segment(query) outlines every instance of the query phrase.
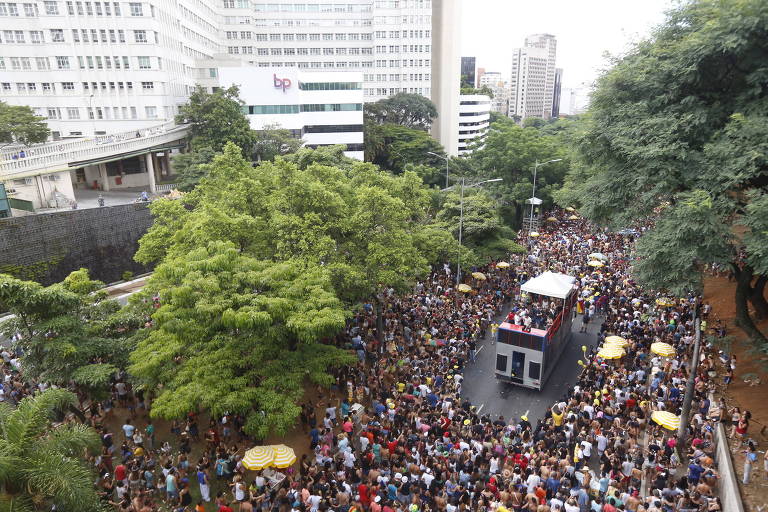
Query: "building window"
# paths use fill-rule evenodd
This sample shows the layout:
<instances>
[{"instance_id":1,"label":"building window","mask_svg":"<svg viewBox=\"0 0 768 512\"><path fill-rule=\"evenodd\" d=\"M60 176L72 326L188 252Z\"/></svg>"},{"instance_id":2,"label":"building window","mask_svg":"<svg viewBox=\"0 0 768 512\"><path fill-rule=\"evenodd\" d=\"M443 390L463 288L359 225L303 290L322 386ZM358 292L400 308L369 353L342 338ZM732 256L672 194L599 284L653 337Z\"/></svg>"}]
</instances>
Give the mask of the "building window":
<instances>
[{"instance_id":1,"label":"building window","mask_svg":"<svg viewBox=\"0 0 768 512\"><path fill-rule=\"evenodd\" d=\"M30 17L35 17L39 15L38 7L37 4L29 3L24 3L23 6L24 8L25 16Z\"/></svg>"},{"instance_id":2,"label":"building window","mask_svg":"<svg viewBox=\"0 0 768 512\"><path fill-rule=\"evenodd\" d=\"M64 33L62 29L51 29L51 34L52 42L63 42L65 41L64 37ZM39 34L42 36L42 33Z\"/></svg>"},{"instance_id":3,"label":"building window","mask_svg":"<svg viewBox=\"0 0 768 512\"><path fill-rule=\"evenodd\" d=\"M146 118L151 119L156 119L157 117L157 107L153 106L146 106L145 109Z\"/></svg>"},{"instance_id":4,"label":"building window","mask_svg":"<svg viewBox=\"0 0 768 512\"><path fill-rule=\"evenodd\" d=\"M149 56L139 56L138 58L137 56L139 69L151 69L151 61Z\"/></svg>"},{"instance_id":5,"label":"building window","mask_svg":"<svg viewBox=\"0 0 768 512\"><path fill-rule=\"evenodd\" d=\"M50 66L49 61L47 57L36 57L36 65L38 70L49 70Z\"/></svg>"},{"instance_id":6,"label":"building window","mask_svg":"<svg viewBox=\"0 0 768 512\"><path fill-rule=\"evenodd\" d=\"M131 2L130 4L129 2L131 16L143 16L143 13L142 4L137 2Z\"/></svg>"},{"instance_id":7,"label":"building window","mask_svg":"<svg viewBox=\"0 0 768 512\"><path fill-rule=\"evenodd\" d=\"M44 42L43 37L43 32L41 31L30 31L30 40L32 44L41 44ZM63 42L63 34L62 34L60 43L61 42ZM52 29L52 33L55 32ZM58 31L61 32L63 31Z\"/></svg>"},{"instance_id":8,"label":"building window","mask_svg":"<svg viewBox=\"0 0 768 512\"><path fill-rule=\"evenodd\" d=\"M68 107L67 110L67 115L69 119L74 119L72 120L80 119L80 113L79 108L75 107Z\"/></svg>"},{"instance_id":9,"label":"building window","mask_svg":"<svg viewBox=\"0 0 768 512\"><path fill-rule=\"evenodd\" d=\"M60 118L59 111L57 108L48 108L47 111L47 117L50 119L58 119Z\"/></svg>"},{"instance_id":10,"label":"building window","mask_svg":"<svg viewBox=\"0 0 768 512\"><path fill-rule=\"evenodd\" d=\"M58 1L54 1L46 0L44 3L46 15L59 15Z\"/></svg>"},{"instance_id":11,"label":"building window","mask_svg":"<svg viewBox=\"0 0 768 512\"><path fill-rule=\"evenodd\" d=\"M146 31L144 30L134 30L134 39L136 43L147 43L147 38Z\"/></svg>"},{"instance_id":12,"label":"building window","mask_svg":"<svg viewBox=\"0 0 768 512\"><path fill-rule=\"evenodd\" d=\"M62 89L66 91L74 91L75 89L74 82L62 82Z\"/></svg>"},{"instance_id":13,"label":"building window","mask_svg":"<svg viewBox=\"0 0 768 512\"><path fill-rule=\"evenodd\" d=\"M153 90L154 88L154 82L150 81L143 81L141 82L142 86L142 89L147 90Z\"/></svg>"},{"instance_id":14,"label":"building window","mask_svg":"<svg viewBox=\"0 0 768 512\"><path fill-rule=\"evenodd\" d=\"M67 56L56 56L57 68L60 69L70 69L69 57Z\"/></svg>"}]
</instances>

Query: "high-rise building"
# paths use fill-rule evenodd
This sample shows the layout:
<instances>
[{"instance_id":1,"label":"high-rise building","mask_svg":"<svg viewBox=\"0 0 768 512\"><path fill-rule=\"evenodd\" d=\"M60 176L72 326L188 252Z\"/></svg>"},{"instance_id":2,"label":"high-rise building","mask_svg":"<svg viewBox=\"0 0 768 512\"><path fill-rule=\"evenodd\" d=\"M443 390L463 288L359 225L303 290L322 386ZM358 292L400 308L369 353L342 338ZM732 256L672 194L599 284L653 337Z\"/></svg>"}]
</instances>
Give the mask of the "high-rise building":
<instances>
[{"instance_id":1,"label":"high-rise building","mask_svg":"<svg viewBox=\"0 0 768 512\"><path fill-rule=\"evenodd\" d=\"M475 87L477 86L476 75L476 57L461 57L461 72L462 86Z\"/></svg>"},{"instance_id":2,"label":"high-rise building","mask_svg":"<svg viewBox=\"0 0 768 512\"><path fill-rule=\"evenodd\" d=\"M485 74L486 70L482 67L478 67L476 71L476 81L479 87L483 75Z\"/></svg>"},{"instance_id":3,"label":"high-rise building","mask_svg":"<svg viewBox=\"0 0 768 512\"><path fill-rule=\"evenodd\" d=\"M550 118L552 114L555 82L556 39L552 34L537 34L526 37L524 47L513 50L509 115L522 120L529 117Z\"/></svg>"},{"instance_id":4,"label":"high-rise building","mask_svg":"<svg viewBox=\"0 0 768 512\"><path fill-rule=\"evenodd\" d=\"M491 99L485 95L461 95L460 99L458 129L458 156L465 156L469 154L477 147L482 147L482 142L488 131L490 117Z\"/></svg>"},{"instance_id":5,"label":"high-rise building","mask_svg":"<svg viewBox=\"0 0 768 512\"><path fill-rule=\"evenodd\" d=\"M264 69L310 71L353 71L363 73L363 101L375 101L399 92L418 93L434 100L446 127L436 126L434 132L446 147L455 151L455 136L440 133L455 130L458 112L459 38L459 0L350 0L330 4L323 0L270 0L269 4L244 0L172 0L90 1L40 0L0 4L0 90L4 102L30 106L39 114L47 117L54 137L74 137L107 134L148 127L173 118L196 84L218 88L218 67L253 66ZM432 91L435 85L444 89L443 93ZM448 90L455 92L453 100L448 100Z\"/></svg>"},{"instance_id":6,"label":"high-rise building","mask_svg":"<svg viewBox=\"0 0 768 512\"><path fill-rule=\"evenodd\" d=\"M440 0L435 2L434 14L432 18L433 47L432 70L433 81L431 99L435 103L438 113L438 117L432 125L432 136L442 144L448 155L458 156L458 129L460 84L458 78L460 74L460 30L456 29L460 25L461 13L461 0Z\"/></svg>"},{"instance_id":7,"label":"high-rise building","mask_svg":"<svg viewBox=\"0 0 768 512\"><path fill-rule=\"evenodd\" d=\"M501 113L507 116L509 107L509 96L510 88L508 82L504 81L501 73L497 72L489 71L483 74L479 80L478 87L488 87L491 91L493 95L491 99L491 111Z\"/></svg>"},{"instance_id":8,"label":"high-rise building","mask_svg":"<svg viewBox=\"0 0 768 512\"><path fill-rule=\"evenodd\" d=\"M552 118L558 118L560 113L561 94L562 84L563 68L556 68L555 79L553 95Z\"/></svg>"}]
</instances>

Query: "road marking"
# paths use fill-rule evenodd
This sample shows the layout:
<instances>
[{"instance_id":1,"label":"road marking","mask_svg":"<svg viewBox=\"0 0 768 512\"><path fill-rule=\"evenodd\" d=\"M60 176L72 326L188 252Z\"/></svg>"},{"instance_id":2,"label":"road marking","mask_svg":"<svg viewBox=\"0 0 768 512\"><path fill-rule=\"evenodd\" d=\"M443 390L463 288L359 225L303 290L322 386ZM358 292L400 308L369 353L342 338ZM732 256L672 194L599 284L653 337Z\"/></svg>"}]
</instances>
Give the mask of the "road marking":
<instances>
[{"instance_id":1,"label":"road marking","mask_svg":"<svg viewBox=\"0 0 768 512\"><path fill-rule=\"evenodd\" d=\"M484 404L485 403L481 404L478 408L476 412L476 414L479 414L482 409L483 409L484 405Z\"/></svg>"},{"instance_id":2,"label":"road marking","mask_svg":"<svg viewBox=\"0 0 768 512\"><path fill-rule=\"evenodd\" d=\"M476 352L475 356L479 355L479 353L483 350L484 346L484 345L480 347Z\"/></svg>"}]
</instances>

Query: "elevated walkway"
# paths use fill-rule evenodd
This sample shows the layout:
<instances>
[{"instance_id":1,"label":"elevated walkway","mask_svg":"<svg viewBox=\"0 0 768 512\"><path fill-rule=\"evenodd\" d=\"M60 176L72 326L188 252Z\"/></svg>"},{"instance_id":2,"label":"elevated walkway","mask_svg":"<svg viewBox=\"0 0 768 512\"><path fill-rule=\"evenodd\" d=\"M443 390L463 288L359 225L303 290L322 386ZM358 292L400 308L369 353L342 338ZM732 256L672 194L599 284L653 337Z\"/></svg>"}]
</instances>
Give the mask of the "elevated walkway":
<instances>
[{"instance_id":1,"label":"elevated walkway","mask_svg":"<svg viewBox=\"0 0 768 512\"><path fill-rule=\"evenodd\" d=\"M110 160L139 155L162 149L170 145L180 144L189 134L189 125L176 125L173 121L155 127L73 141L58 141L22 148L6 149L0 153L0 180L17 179L70 170Z\"/></svg>"}]
</instances>

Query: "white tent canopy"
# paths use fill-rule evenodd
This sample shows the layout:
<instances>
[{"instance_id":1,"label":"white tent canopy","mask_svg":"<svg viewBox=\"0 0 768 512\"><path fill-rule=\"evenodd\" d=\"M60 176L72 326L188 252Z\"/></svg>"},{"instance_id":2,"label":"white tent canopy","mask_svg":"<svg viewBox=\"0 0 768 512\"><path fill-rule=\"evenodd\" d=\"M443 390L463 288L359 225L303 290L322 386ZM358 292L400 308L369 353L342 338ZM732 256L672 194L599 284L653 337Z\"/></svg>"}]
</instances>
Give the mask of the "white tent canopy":
<instances>
[{"instance_id":1,"label":"white tent canopy","mask_svg":"<svg viewBox=\"0 0 768 512\"><path fill-rule=\"evenodd\" d=\"M560 273L544 272L538 276L529 280L521 286L521 291L541 295L559 298L562 299L566 298L573 288L576 278Z\"/></svg>"}]
</instances>

